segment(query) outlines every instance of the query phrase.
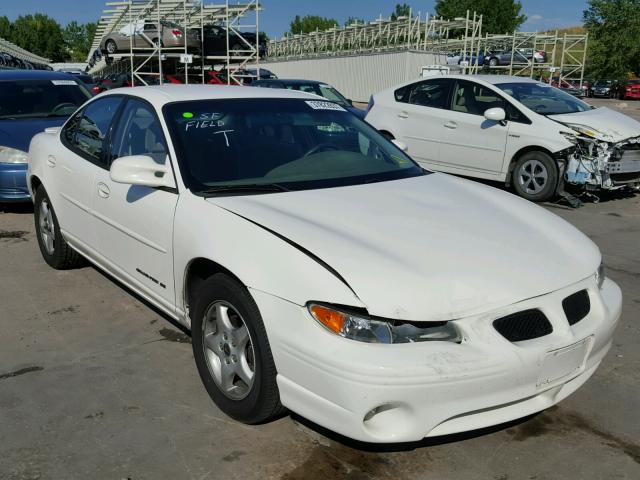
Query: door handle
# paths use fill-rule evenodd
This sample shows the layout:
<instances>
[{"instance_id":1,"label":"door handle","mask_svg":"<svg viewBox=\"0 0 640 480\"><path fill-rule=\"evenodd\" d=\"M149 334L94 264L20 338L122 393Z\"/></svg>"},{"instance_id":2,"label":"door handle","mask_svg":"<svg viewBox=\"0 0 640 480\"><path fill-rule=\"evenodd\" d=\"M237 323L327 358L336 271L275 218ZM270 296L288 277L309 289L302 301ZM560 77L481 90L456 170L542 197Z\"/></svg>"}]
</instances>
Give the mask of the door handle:
<instances>
[{"instance_id":1,"label":"door handle","mask_svg":"<svg viewBox=\"0 0 640 480\"><path fill-rule=\"evenodd\" d=\"M458 125L457 123L452 121L449 121L444 124L444 126L447 128L452 129L456 129Z\"/></svg>"},{"instance_id":2,"label":"door handle","mask_svg":"<svg viewBox=\"0 0 640 480\"><path fill-rule=\"evenodd\" d=\"M97 185L99 196L103 198L108 198L110 195L110 191L109 187L105 184L101 182Z\"/></svg>"},{"instance_id":3,"label":"door handle","mask_svg":"<svg viewBox=\"0 0 640 480\"><path fill-rule=\"evenodd\" d=\"M408 118L408 113L406 111L402 111L396 115L400 118Z\"/></svg>"},{"instance_id":4,"label":"door handle","mask_svg":"<svg viewBox=\"0 0 640 480\"><path fill-rule=\"evenodd\" d=\"M52 168L56 166L56 160L54 156L50 155L47 158L46 162L48 166Z\"/></svg>"}]
</instances>

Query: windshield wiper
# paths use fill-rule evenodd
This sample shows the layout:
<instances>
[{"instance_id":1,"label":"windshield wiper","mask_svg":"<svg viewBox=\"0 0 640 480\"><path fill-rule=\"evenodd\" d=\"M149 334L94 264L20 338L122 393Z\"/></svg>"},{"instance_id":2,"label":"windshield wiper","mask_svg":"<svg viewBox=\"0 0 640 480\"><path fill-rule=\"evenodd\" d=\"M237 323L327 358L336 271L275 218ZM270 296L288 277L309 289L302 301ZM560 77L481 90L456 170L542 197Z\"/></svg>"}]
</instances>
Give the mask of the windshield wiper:
<instances>
[{"instance_id":1,"label":"windshield wiper","mask_svg":"<svg viewBox=\"0 0 640 480\"><path fill-rule=\"evenodd\" d=\"M266 183L264 184L247 184L225 185L210 186L198 192L200 194L206 197L209 197L228 194L257 194L279 192L286 192L291 190L277 183Z\"/></svg>"}]
</instances>

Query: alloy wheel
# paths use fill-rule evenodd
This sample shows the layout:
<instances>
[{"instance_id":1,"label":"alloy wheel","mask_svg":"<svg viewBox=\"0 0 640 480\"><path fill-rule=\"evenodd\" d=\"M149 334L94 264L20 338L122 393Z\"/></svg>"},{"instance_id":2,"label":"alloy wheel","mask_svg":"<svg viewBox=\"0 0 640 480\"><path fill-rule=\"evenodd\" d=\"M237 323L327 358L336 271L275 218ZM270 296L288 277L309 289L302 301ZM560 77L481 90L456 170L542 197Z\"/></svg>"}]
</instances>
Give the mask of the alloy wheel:
<instances>
[{"instance_id":1,"label":"alloy wheel","mask_svg":"<svg viewBox=\"0 0 640 480\"><path fill-rule=\"evenodd\" d=\"M544 164L540 161L535 159L531 159L522 164L518 172L517 176L519 184L526 193L534 195L540 193L546 186L548 179L548 171Z\"/></svg>"},{"instance_id":2,"label":"alloy wheel","mask_svg":"<svg viewBox=\"0 0 640 480\"><path fill-rule=\"evenodd\" d=\"M216 301L211 304L207 310L202 324L203 334L203 347L208 369L216 384L224 395L233 400L241 400L249 394L253 385L255 374L255 357L253 345L248 329L241 315L232 305L224 301Z\"/></svg>"},{"instance_id":3,"label":"alloy wheel","mask_svg":"<svg viewBox=\"0 0 640 480\"><path fill-rule=\"evenodd\" d=\"M42 200L39 207L39 213L38 217L39 225L39 232L46 251L49 255L54 255L55 247L54 241L55 237L55 224L54 224L52 211L47 200Z\"/></svg>"}]
</instances>

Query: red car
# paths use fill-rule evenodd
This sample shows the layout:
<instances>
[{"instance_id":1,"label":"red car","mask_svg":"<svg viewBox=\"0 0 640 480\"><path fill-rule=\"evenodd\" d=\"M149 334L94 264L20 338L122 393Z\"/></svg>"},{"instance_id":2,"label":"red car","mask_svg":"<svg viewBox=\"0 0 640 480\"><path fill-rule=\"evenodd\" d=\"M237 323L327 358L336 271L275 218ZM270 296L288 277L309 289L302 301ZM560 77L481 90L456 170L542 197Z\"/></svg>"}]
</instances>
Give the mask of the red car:
<instances>
[{"instance_id":1,"label":"red car","mask_svg":"<svg viewBox=\"0 0 640 480\"><path fill-rule=\"evenodd\" d=\"M631 79L625 82L621 87L619 93L619 99L640 99L640 78L635 79Z\"/></svg>"}]
</instances>

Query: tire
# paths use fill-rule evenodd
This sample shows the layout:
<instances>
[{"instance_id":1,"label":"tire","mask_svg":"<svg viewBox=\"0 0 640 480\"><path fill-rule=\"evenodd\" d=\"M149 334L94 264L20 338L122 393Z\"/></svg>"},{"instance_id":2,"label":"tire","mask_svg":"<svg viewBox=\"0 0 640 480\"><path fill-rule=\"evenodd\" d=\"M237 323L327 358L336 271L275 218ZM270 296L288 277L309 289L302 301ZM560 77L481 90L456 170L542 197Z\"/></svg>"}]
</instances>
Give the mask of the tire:
<instances>
[{"instance_id":1,"label":"tire","mask_svg":"<svg viewBox=\"0 0 640 480\"><path fill-rule=\"evenodd\" d=\"M63 237L60 230L58 220L49 198L43 186L41 184L37 189L35 194L34 209L35 229L39 247L42 255L46 263L53 268L59 270L64 270L78 267L83 264L83 257L69 246Z\"/></svg>"},{"instance_id":2,"label":"tire","mask_svg":"<svg viewBox=\"0 0 640 480\"><path fill-rule=\"evenodd\" d=\"M164 44L161 39L160 41L158 38L153 38L152 41L152 45L154 48L161 47L159 48L164 48ZM159 41L159 45L158 44Z\"/></svg>"},{"instance_id":3,"label":"tire","mask_svg":"<svg viewBox=\"0 0 640 480\"><path fill-rule=\"evenodd\" d=\"M229 51L229 55L232 56L236 57L245 55L245 53L241 51L244 50L242 46L240 44L236 43L231 47Z\"/></svg>"},{"instance_id":4,"label":"tire","mask_svg":"<svg viewBox=\"0 0 640 480\"><path fill-rule=\"evenodd\" d=\"M498 66L499 63L497 58L490 58L489 62L489 66L492 67Z\"/></svg>"},{"instance_id":5,"label":"tire","mask_svg":"<svg viewBox=\"0 0 640 480\"><path fill-rule=\"evenodd\" d=\"M118 52L117 46L114 40L108 39L105 44L105 48L108 54L114 54Z\"/></svg>"},{"instance_id":6,"label":"tire","mask_svg":"<svg viewBox=\"0 0 640 480\"><path fill-rule=\"evenodd\" d=\"M246 288L226 274L215 274L203 282L197 293L192 314L192 345L196 365L202 381L213 402L228 416L247 424L261 423L281 414L284 410L280 402L279 393L276 382L276 370L265 329L258 307Z\"/></svg>"},{"instance_id":7,"label":"tire","mask_svg":"<svg viewBox=\"0 0 640 480\"><path fill-rule=\"evenodd\" d=\"M524 154L519 157L512 172L512 183L518 195L528 200L536 202L542 202L551 199L555 194L558 181L558 169L557 164L553 158L546 153L541 151L532 151Z\"/></svg>"}]
</instances>

